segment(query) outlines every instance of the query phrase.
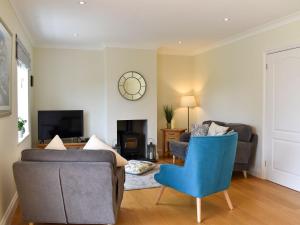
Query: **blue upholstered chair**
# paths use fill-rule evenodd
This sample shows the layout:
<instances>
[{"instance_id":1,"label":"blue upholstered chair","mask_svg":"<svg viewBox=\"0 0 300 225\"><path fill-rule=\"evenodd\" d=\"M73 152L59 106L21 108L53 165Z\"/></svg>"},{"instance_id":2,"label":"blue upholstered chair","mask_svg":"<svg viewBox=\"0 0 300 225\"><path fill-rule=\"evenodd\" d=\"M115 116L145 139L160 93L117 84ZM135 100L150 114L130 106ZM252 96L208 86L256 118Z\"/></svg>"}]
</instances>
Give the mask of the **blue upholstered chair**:
<instances>
[{"instance_id":1,"label":"blue upholstered chair","mask_svg":"<svg viewBox=\"0 0 300 225\"><path fill-rule=\"evenodd\" d=\"M233 209L232 204L228 195L227 190L230 186L236 152L238 135L234 131L234 133L218 136L192 137L190 143L184 167L173 165L161 165L159 173L155 174L155 180L163 185L163 186L156 200L157 205L166 187L169 187L192 196L196 198L197 206L197 222L201 223L201 198L219 192L224 191L226 200L230 209Z\"/></svg>"}]
</instances>

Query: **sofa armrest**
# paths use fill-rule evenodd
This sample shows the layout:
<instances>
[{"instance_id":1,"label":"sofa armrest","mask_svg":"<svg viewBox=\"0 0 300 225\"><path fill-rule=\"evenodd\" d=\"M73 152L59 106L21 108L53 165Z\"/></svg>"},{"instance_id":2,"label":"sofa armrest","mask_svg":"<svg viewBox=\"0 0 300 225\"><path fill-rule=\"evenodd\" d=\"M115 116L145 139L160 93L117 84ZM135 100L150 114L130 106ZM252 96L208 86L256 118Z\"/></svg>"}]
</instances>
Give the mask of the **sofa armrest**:
<instances>
[{"instance_id":1,"label":"sofa armrest","mask_svg":"<svg viewBox=\"0 0 300 225\"><path fill-rule=\"evenodd\" d=\"M188 142L172 141L170 141L169 144L169 148L172 154L173 155L182 159L185 159L187 153L188 147Z\"/></svg>"},{"instance_id":2,"label":"sofa armrest","mask_svg":"<svg viewBox=\"0 0 300 225\"><path fill-rule=\"evenodd\" d=\"M179 138L179 141L184 142L189 142L191 136L191 132L185 132L181 134Z\"/></svg>"},{"instance_id":3,"label":"sofa armrest","mask_svg":"<svg viewBox=\"0 0 300 225\"><path fill-rule=\"evenodd\" d=\"M258 136L255 134L253 134L250 142L238 141L237 150L235 161L235 163L248 164L253 156L256 150L257 146Z\"/></svg>"}]
</instances>

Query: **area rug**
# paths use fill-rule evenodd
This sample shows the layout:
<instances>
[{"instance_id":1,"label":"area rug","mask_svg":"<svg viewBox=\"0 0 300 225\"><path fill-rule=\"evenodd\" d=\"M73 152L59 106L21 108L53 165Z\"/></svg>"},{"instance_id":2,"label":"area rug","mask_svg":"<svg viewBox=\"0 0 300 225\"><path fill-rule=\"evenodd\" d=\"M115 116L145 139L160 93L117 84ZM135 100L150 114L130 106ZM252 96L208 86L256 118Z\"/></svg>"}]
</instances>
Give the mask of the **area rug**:
<instances>
[{"instance_id":1,"label":"area rug","mask_svg":"<svg viewBox=\"0 0 300 225\"><path fill-rule=\"evenodd\" d=\"M159 171L160 165L161 164L157 164L155 168L148 172L141 175L137 175L127 174L125 176L125 189L126 191L133 190L145 189L152 188L156 188L162 186L154 180L154 175Z\"/></svg>"}]
</instances>

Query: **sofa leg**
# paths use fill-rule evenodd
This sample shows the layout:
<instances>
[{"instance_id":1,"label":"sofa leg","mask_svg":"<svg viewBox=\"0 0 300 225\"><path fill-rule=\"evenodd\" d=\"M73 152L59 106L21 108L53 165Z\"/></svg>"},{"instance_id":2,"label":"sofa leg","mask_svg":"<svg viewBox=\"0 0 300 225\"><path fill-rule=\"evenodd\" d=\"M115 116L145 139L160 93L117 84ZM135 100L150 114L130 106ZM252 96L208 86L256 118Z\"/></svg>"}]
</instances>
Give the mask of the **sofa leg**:
<instances>
[{"instance_id":1,"label":"sofa leg","mask_svg":"<svg viewBox=\"0 0 300 225\"><path fill-rule=\"evenodd\" d=\"M162 186L160 191L157 197L155 205L156 204L158 204L163 194L166 187L164 186Z\"/></svg>"},{"instance_id":2,"label":"sofa leg","mask_svg":"<svg viewBox=\"0 0 300 225\"><path fill-rule=\"evenodd\" d=\"M233 206L229 196L227 190L224 191L225 198L227 202L228 206L230 209L231 210L233 210Z\"/></svg>"},{"instance_id":3,"label":"sofa leg","mask_svg":"<svg viewBox=\"0 0 300 225\"><path fill-rule=\"evenodd\" d=\"M197 223L201 223L201 198L196 198L197 208Z\"/></svg>"},{"instance_id":4,"label":"sofa leg","mask_svg":"<svg viewBox=\"0 0 300 225\"><path fill-rule=\"evenodd\" d=\"M173 164L177 163L176 162L176 157L177 156L173 155Z\"/></svg>"},{"instance_id":5,"label":"sofa leg","mask_svg":"<svg viewBox=\"0 0 300 225\"><path fill-rule=\"evenodd\" d=\"M244 178L247 178L247 172L248 171L244 170L243 171Z\"/></svg>"}]
</instances>

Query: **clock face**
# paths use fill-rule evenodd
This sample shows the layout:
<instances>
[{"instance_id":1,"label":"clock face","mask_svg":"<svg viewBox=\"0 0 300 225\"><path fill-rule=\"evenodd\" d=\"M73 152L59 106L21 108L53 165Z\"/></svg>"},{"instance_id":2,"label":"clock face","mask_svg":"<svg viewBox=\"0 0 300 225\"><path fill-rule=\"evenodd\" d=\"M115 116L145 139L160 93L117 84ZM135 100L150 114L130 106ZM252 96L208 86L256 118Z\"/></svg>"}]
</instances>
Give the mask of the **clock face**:
<instances>
[{"instance_id":1,"label":"clock face","mask_svg":"<svg viewBox=\"0 0 300 225\"><path fill-rule=\"evenodd\" d=\"M146 82L143 76L137 72L131 71L124 73L120 78L118 84L118 88L120 93L124 98L128 100L135 101L141 98L142 98L146 91Z\"/></svg>"}]
</instances>

